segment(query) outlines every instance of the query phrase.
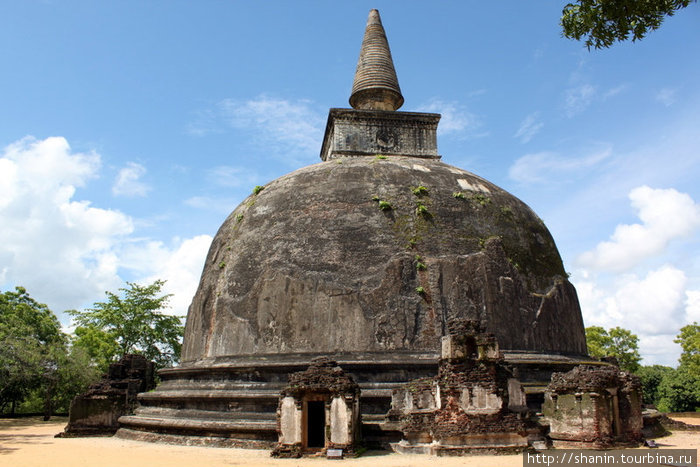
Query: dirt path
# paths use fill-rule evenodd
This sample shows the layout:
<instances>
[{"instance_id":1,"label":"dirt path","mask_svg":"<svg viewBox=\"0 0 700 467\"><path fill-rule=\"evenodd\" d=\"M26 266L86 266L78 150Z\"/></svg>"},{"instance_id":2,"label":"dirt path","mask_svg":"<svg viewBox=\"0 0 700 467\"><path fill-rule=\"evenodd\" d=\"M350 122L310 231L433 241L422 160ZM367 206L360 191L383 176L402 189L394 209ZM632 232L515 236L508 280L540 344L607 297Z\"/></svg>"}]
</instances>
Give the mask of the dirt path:
<instances>
[{"instance_id":1,"label":"dirt path","mask_svg":"<svg viewBox=\"0 0 700 467\"><path fill-rule=\"evenodd\" d=\"M267 450L251 450L224 448L192 447L157 444L111 438L54 438L55 433L62 432L67 420L63 417L44 422L37 418L24 419L0 419L0 466L27 467L121 467L127 465L140 465L150 467L212 467L245 465L250 466L323 466L330 465L338 467L338 461L319 459L271 459ZM370 452L359 458L342 461L343 466L421 467L433 464L438 466L523 467L522 455L494 456L470 456L458 458L439 458L427 456L378 453ZM700 449L700 432L679 432L658 440L662 448L673 448ZM700 423L700 414L697 419L682 418L687 423Z\"/></svg>"}]
</instances>

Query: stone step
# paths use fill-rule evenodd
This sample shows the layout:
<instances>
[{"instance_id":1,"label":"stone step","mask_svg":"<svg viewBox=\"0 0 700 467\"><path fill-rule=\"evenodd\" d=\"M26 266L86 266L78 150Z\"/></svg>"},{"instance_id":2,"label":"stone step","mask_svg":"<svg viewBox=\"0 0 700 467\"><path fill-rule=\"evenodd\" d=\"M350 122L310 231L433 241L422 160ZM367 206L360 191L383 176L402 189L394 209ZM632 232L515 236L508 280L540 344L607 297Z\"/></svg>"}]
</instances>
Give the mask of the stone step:
<instances>
[{"instance_id":1,"label":"stone step","mask_svg":"<svg viewBox=\"0 0 700 467\"><path fill-rule=\"evenodd\" d=\"M276 421L276 412L270 412L231 411L220 411L189 409L168 408L153 406L141 406L135 410L134 415L147 418L159 418L209 420L213 421L217 420L222 421Z\"/></svg>"},{"instance_id":2,"label":"stone step","mask_svg":"<svg viewBox=\"0 0 700 467\"><path fill-rule=\"evenodd\" d=\"M228 400L247 399L279 399L279 391L274 389L266 390L257 389L253 391L233 390L189 390L176 390L162 391L158 390L150 392L138 394L138 400L143 401L174 400L217 400L224 399Z\"/></svg>"},{"instance_id":3,"label":"stone step","mask_svg":"<svg viewBox=\"0 0 700 467\"><path fill-rule=\"evenodd\" d=\"M286 383L272 382L231 381L189 380L187 381L172 380L160 382L157 391L186 390L206 390L213 391L228 390L232 391L241 390L245 391L273 389L279 392L286 386Z\"/></svg>"},{"instance_id":4,"label":"stone step","mask_svg":"<svg viewBox=\"0 0 700 467\"><path fill-rule=\"evenodd\" d=\"M123 416L118 419L121 426L128 428L144 429L171 432L191 432L195 433L204 432L233 433L248 433L271 432L276 431L276 420L258 420L250 419L228 420L216 420L186 419L177 417L159 416L149 416L131 415L129 416Z\"/></svg>"},{"instance_id":5,"label":"stone step","mask_svg":"<svg viewBox=\"0 0 700 467\"><path fill-rule=\"evenodd\" d=\"M367 389L361 388L361 399L376 398L392 398L392 388L371 388Z\"/></svg>"}]
</instances>

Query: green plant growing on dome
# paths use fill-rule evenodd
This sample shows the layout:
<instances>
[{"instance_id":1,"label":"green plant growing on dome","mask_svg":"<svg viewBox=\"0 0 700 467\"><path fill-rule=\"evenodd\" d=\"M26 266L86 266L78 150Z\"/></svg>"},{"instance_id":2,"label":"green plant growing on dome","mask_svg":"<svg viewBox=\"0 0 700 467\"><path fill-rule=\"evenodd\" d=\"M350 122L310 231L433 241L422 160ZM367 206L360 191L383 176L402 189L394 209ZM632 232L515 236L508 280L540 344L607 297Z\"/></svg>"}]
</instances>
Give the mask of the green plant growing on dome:
<instances>
[{"instance_id":1,"label":"green plant growing on dome","mask_svg":"<svg viewBox=\"0 0 700 467\"><path fill-rule=\"evenodd\" d=\"M414 188L411 188L411 190L414 195L419 197L429 195L429 190L424 186L420 185Z\"/></svg>"},{"instance_id":2,"label":"green plant growing on dome","mask_svg":"<svg viewBox=\"0 0 700 467\"><path fill-rule=\"evenodd\" d=\"M430 217L430 213L425 205L419 201L418 203L417 201L416 214L419 215L426 217Z\"/></svg>"},{"instance_id":3,"label":"green plant growing on dome","mask_svg":"<svg viewBox=\"0 0 700 467\"><path fill-rule=\"evenodd\" d=\"M378 203L379 209L381 209L383 211L387 211L392 210L392 206L389 202L381 200Z\"/></svg>"},{"instance_id":4,"label":"green plant growing on dome","mask_svg":"<svg viewBox=\"0 0 700 467\"><path fill-rule=\"evenodd\" d=\"M265 187L263 186L258 185L254 187L253 192L254 195L258 195L261 191L265 189Z\"/></svg>"},{"instance_id":5,"label":"green plant growing on dome","mask_svg":"<svg viewBox=\"0 0 700 467\"><path fill-rule=\"evenodd\" d=\"M466 197L464 193L462 192L453 192L453 197L457 199L466 199Z\"/></svg>"},{"instance_id":6,"label":"green plant growing on dome","mask_svg":"<svg viewBox=\"0 0 700 467\"><path fill-rule=\"evenodd\" d=\"M480 193L476 193L471 196L472 199L482 206L484 206L490 203L491 203L491 198Z\"/></svg>"}]
</instances>

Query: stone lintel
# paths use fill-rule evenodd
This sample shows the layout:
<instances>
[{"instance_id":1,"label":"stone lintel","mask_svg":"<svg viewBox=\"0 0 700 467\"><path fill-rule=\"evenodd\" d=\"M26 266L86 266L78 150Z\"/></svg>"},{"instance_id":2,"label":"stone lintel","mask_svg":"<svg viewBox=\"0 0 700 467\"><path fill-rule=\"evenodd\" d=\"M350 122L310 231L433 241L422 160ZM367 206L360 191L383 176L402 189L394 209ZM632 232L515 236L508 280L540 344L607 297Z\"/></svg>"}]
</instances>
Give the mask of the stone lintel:
<instances>
[{"instance_id":1,"label":"stone lintel","mask_svg":"<svg viewBox=\"0 0 700 467\"><path fill-rule=\"evenodd\" d=\"M409 156L421 158L437 159L441 157L437 152L437 130L440 114L374 110L330 109L320 156L322 160L326 161L341 157L374 156Z\"/></svg>"}]
</instances>

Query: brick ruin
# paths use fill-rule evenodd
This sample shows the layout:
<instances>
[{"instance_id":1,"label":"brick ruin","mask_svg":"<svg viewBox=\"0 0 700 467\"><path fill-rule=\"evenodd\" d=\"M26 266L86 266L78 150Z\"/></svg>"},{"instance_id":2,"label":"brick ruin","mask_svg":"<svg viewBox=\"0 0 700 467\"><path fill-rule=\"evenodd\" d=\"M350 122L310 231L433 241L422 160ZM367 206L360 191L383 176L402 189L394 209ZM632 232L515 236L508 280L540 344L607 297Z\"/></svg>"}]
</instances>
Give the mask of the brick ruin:
<instances>
[{"instance_id":1,"label":"brick ruin","mask_svg":"<svg viewBox=\"0 0 700 467\"><path fill-rule=\"evenodd\" d=\"M360 437L359 387L355 381L340 368L336 362L324 357L313 359L310 366L304 371L290 374L288 386L282 390L277 411L277 427L279 442L271 454L275 457L300 457L305 454L324 454L331 450L336 450L340 455L353 452Z\"/></svg>"},{"instance_id":2,"label":"brick ruin","mask_svg":"<svg viewBox=\"0 0 700 467\"><path fill-rule=\"evenodd\" d=\"M101 380L91 385L86 392L75 397L71 403L69 415L69 422L60 437L112 435L119 429L118 418L132 412L136 404L136 394L152 390L155 386L155 370L154 363L147 360L141 355L124 355L119 362L110 364L108 372Z\"/></svg>"},{"instance_id":3,"label":"brick ruin","mask_svg":"<svg viewBox=\"0 0 700 467\"><path fill-rule=\"evenodd\" d=\"M549 437L555 447L580 447L603 448L615 445L636 445L642 440L641 386L639 378L614 366L598 366L581 365L565 373L554 373L545 393L545 401L543 405L543 414L550 427Z\"/></svg>"},{"instance_id":4,"label":"brick ruin","mask_svg":"<svg viewBox=\"0 0 700 467\"><path fill-rule=\"evenodd\" d=\"M464 321L454 326L450 334L442 338L442 355L437 376L413 381L394 391L390 416L398 423L404 438L391 446L395 451L406 453L425 453L435 455L451 455L477 451L522 450L528 446L528 438L537 438L539 431L537 425L531 420L522 386L504 360L493 334L485 332L477 321Z\"/></svg>"}]
</instances>

